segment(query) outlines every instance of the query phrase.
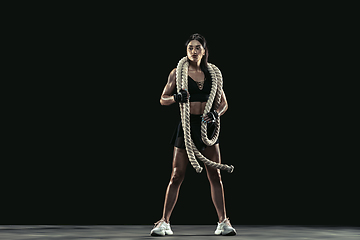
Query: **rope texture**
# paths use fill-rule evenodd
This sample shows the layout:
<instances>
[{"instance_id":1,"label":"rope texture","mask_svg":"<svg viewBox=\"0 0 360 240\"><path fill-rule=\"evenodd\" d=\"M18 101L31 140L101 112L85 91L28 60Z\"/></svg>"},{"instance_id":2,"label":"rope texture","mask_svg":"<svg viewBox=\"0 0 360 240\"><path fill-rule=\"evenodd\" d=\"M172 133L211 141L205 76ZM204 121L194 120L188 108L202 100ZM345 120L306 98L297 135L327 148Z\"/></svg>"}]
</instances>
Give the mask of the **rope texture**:
<instances>
[{"instance_id":1,"label":"rope texture","mask_svg":"<svg viewBox=\"0 0 360 240\"><path fill-rule=\"evenodd\" d=\"M191 137L190 120L190 104L188 100L187 102L183 103L179 103L180 109L181 119L182 125L184 132L185 142L185 146L189 160L191 164L197 173L201 173L203 169L196 160L195 156L207 165L213 167L223 170L227 170L228 172L232 173L234 169L234 166L229 166L225 164L220 164L212 161L203 156L201 152L197 149ZM210 94L204 110L203 117L205 117L207 113L211 111L214 102L214 109L217 109L221 101L222 87L222 76L220 71L215 65L208 63L208 69L210 73L212 80L212 85ZM187 57L183 57L179 62L177 66L176 73L176 79L177 93L182 89L188 89L188 71L189 63ZM207 134L207 123L201 122L201 136L204 143L208 146L212 146L216 142L219 135L220 129L220 116L215 123L215 131L214 135L212 139L208 139Z\"/></svg>"}]
</instances>

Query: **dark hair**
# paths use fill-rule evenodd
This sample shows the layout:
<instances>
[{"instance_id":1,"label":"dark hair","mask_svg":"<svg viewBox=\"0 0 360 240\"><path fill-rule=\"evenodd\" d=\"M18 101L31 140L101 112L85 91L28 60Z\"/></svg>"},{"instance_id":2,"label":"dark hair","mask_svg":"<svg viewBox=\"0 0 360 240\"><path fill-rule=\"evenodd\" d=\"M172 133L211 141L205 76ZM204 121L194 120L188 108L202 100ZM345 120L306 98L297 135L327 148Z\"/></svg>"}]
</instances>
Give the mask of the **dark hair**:
<instances>
[{"instance_id":1,"label":"dark hair","mask_svg":"<svg viewBox=\"0 0 360 240\"><path fill-rule=\"evenodd\" d=\"M201 70L206 74L207 73L208 73L207 65L208 61L208 48L206 39L200 34L196 33L191 35L190 36L186 42L185 45L185 47L187 47L190 41L195 40L199 41L204 49L205 49L205 54L202 58L200 65Z\"/></svg>"}]
</instances>

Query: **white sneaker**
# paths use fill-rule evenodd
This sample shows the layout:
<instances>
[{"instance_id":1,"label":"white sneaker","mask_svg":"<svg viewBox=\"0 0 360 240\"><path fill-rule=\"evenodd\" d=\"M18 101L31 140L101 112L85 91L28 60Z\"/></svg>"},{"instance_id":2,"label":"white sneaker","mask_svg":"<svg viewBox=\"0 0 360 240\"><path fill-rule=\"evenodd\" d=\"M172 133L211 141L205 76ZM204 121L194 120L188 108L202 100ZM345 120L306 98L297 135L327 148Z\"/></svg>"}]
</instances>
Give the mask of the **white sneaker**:
<instances>
[{"instance_id":1,"label":"white sneaker","mask_svg":"<svg viewBox=\"0 0 360 240\"><path fill-rule=\"evenodd\" d=\"M228 218L226 218L220 223L218 223L217 230L216 228L215 235L220 235L229 236L236 235L236 230L232 227Z\"/></svg>"},{"instance_id":2,"label":"white sneaker","mask_svg":"<svg viewBox=\"0 0 360 240\"><path fill-rule=\"evenodd\" d=\"M171 230L170 223L166 223L165 220L161 220L157 222L156 222L154 227L151 231L151 236L158 236L173 235L173 231Z\"/></svg>"}]
</instances>

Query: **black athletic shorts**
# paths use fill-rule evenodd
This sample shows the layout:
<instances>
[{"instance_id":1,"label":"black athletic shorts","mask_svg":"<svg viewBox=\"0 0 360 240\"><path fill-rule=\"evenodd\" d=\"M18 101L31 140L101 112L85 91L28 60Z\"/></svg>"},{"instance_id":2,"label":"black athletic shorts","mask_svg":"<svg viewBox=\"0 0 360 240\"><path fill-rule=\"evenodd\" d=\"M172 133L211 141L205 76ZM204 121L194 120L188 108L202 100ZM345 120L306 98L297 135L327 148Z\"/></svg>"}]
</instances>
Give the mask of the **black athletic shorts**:
<instances>
[{"instance_id":1,"label":"black athletic shorts","mask_svg":"<svg viewBox=\"0 0 360 240\"><path fill-rule=\"evenodd\" d=\"M203 150L208 146L202 141L201 134L201 127L202 115L196 115L190 114L190 122L191 136L194 142L194 143L198 150ZM180 148L185 149L184 134L182 127L181 121L180 119L179 123L174 132L172 138L170 142L173 146ZM213 136L215 132L215 123L209 123L207 127L207 135L210 140ZM219 143L219 137L215 143L215 144Z\"/></svg>"}]
</instances>

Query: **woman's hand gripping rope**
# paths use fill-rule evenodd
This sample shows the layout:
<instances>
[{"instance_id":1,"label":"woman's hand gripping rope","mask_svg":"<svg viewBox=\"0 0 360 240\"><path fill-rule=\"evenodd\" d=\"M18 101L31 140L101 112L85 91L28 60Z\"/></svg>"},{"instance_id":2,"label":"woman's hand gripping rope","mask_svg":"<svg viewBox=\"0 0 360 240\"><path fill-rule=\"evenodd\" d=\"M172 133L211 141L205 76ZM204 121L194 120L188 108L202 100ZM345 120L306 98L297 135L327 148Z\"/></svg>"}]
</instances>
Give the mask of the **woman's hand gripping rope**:
<instances>
[{"instance_id":1,"label":"woman's hand gripping rope","mask_svg":"<svg viewBox=\"0 0 360 240\"><path fill-rule=\"evenodd\" d=\"M188 89L181 89L179 92L173 95L175 102L179 103L183 103L187 102L190 97L190 95L187 90Z\"/></svg>"},{"instance_id":2,"label":"woman's hand gripping rope","mask_svg":"<svg viewBox=\"0 0 360 240\"><path fill-rule=\"evenodd\" d=\"M215 110L208 112L205 117L202 117L202 121L203 121L207 123L212 123L216 121L219 117L219 115L217 111Z\"/></svg>"}]
</instances>

